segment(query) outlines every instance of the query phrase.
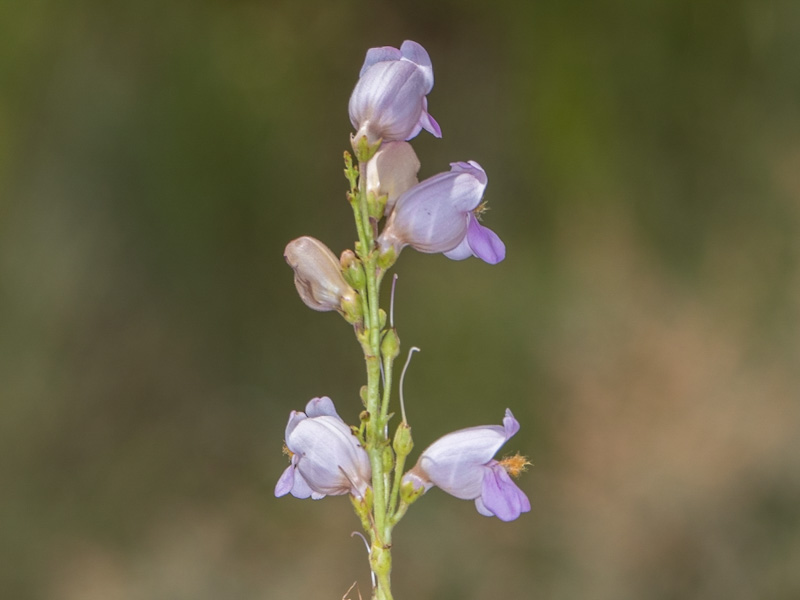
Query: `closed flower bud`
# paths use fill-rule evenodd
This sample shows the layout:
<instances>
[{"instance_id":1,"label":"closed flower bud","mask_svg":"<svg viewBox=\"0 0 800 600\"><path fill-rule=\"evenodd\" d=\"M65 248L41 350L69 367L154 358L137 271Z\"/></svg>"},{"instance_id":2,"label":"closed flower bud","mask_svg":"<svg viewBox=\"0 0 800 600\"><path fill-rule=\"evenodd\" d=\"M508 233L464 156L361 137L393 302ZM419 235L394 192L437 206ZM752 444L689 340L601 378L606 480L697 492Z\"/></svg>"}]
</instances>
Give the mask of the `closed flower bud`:
<instances>
[{"instance_id":1,"label":"closed flower bud","mask_svg":"<svg viewBox=\"0 0 800 600\"><path fill-rule=\"evenodd\" d=\"M475 161L451 163L451 171L433 176L410 188L399 197L383 231L377 240L383 255L393 249L397 255L407 244L423 253L444 253L448 258L459 260L475 255L490 264L496 264L505 258L505 246L496 234L479 223L475 213L479 208L488 179L482 167Z\"/></svg>"},{"instance_id":2,"label":"closed flower bud","mask_svg":"<svg viewBox=\"0 0 800 600\"><path fill-rule=\"evenodd\" d=\"M416 465L402 477L403 486L410 486L415 490L426 490L433 486L438 486L446 492L460 499L474 500L479 513L486 516L496 516L504 521L511 521L530 510L530 503L527 497L512 480L508 473L517 475L527 464L523 457L514 457L498 462L493 457L499 450L519 429L519 424L507 408L502 426L488 425L464 429L445 435L423 451Z\"/></svg>"},{"instance_id":3,"label":"closed flower bud","mask_svg":"<svg viewBox=\"0 0 800 600\"><path fill-rule=\"evenodd\" d=\"M339 417L330 398L320 397L309 401L304 412L292 411L286 428L285 443L291 455L291 462L280 478L275 489L275 496L279 497L289 493L298 498L320 499L327 495L341 495L349 493L363 499L372 476L369 457L348 425Z\"/></svg>"},{"instance_id":4,"label":"closed flower bud","mask_svg":"<svg viewBox=\"0 0 800 600\"><path fill-rule=\"evenodd\" d=\"M381 355L385 358L395 359L399 355L400 347L400 341L395 329L393 328L386 331L381 343Z\"/></svg>"},{"instance_id":5,"label":"closed flower bud","mask_svg":"<svg viewBox=\"0 0 800 600\"><path fill-rule=\"evenodd\" d=\"M413 448L413 441L410 427L406 422L401 422L396 431L393 440L393 448L398 457L404 457L408 456Z\"/></svg>"},{"instance_id":6,"label":"closed flower bud","mask_svg":"<svg viewBox=\"0 0 800 600\"><path fill-rule=\"evenodd\" d=\"M304 303L311 308L318 311L330 311L335 310L343 314L357 311L360 301L356 292L344 279L339 262L331 250L320 241L312 237L304 236L291 241L286 247L284 254L285 259L294 272L294 279L297 290Z\"/></svg>"},{"instance_id":7,"label":"closed flower bud","mask_svg":"<svg viewBox=\"0 0 800 600\"><path fill-rule=\"evenodd\" d=\"M411 145L406 142L392 142L382 145L380 149L366 165L367 181L367 190L377 196L387 196L384 211L385 216L390 214L398 197L413 186L418 183L417 174L420 168L420 162Z\"/></svg>"},{"instance_id":8,"label":"closed flower bud","mask_svg":"<svg viewBox=\"0 0 800 600\"><path fill-rule=\"evenodd\" d=\"M342 252L340 259L340 264L343 275L348 283L355 288L363 288L366 284L366 280L364 270L362 264L353 251L348 249Z\"/></svg>"},{"instance_id":9,"label":"closed flower bud","mask_svg":"<svg viewBox=\"0 0 800 600\"><path fill-rule=\"evenodd\" d=\"M349 111L351 123L356 130L355 139L366 137L370 144L381 139L385 142L413 139L423 128L437 137L442 137L438 123L427 113L427 94L431 91L434 82L432 66L429 56L422 46L412 41L404 41L399 50L393 47L379 47L368 50L360 75L349 102Z\"/></svg>"}]
</instances>

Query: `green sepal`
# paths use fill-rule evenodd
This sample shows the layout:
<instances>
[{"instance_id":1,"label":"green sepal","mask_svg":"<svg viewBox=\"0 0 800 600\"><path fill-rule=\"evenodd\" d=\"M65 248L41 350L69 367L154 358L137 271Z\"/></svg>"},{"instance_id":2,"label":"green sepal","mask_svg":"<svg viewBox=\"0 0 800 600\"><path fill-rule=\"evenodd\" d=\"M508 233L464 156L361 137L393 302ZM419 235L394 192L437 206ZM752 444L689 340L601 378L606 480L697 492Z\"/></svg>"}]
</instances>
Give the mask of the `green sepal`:
<instances>
[{"instance_id":1,"label":"green sepal","mask_svg":"<svg viewBox=\"0 0 800 600\"><path fill-rule=\"evenodd\" d=\"M366 163L372 158L381 146L381 140L379 140L373 144L370 144L366 136L362 136L357 139L351 134L351 144L355 153L356 159L361 163Z\"/></svg>"},{"instance_id":2,"label":"green sepal","mask_svg":"<svg viewBox=\"0 0 800 600\"><path fill-rule=\"evenodd\" d=\"M409 505L414 502L425 493L425 487L423 486L415 489L413 483L409 482L403 482L400 487L400 498L402 504Z\"/></svg>"},{"instance_id":3,"label":"green sepal","mask_svg":"<svg viewBox=\"0 0 800 600\"><path fill-rule=\"evenodd\" d=\"M363 307L360 296L357 292L351 299L343 299L341 303L341 312L346 321L352 324L360 323L363 319Z\"/></svg>"},{"instance_id":4,"label":"green sepal","mask_svg":"<svg viewBox=\"0 0 800 600\"><path fill-rule=\"evenodd\" d=\"M355 511L359 518L365 531L369 531L371 528L370 517L373 504L373 495L371 487L367 487L366 491L363 498L358 498L350 494L350 499Z\"/></svg>"},{"instance_id":5,"label":"green sepal","mask_svg":"<svg viewBox=\"0 0 800 600\"><path fill-rule=\"evenodd\" d=\"M386 203L388 199L387 195L376 196L373 192L369 192L367 198L368 215L377 222L383 217Z\"/></svg>"},{"instance_id":6,"label":"green sepal","mask_svg":"<svg viewBox=\"0 0 800 600\"><path fill-rule=\"evenodd\" d=\"M378 257L377 264L380 269L384 271L388 270L397 260L397 253L393 247L389 247L388 249L380 253Z\"/></svg>"}]
</instances>

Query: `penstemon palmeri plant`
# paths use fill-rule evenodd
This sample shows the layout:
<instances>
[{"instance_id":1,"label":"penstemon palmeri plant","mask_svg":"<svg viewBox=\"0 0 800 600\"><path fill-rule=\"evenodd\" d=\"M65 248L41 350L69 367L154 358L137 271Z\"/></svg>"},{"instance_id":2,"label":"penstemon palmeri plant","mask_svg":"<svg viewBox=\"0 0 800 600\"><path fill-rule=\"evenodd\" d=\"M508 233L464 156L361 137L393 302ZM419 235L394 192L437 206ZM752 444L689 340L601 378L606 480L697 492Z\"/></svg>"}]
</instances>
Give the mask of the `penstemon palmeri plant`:
<instances>
[{"instance_id":1,"label":"penstemon palmeri plant","mask_svg":"<svg viewBox=\"0 0 800 600\"><path fill-rule=\"evenodd\" d=\"M424 129L441 138L440 127L427 111L427 95L433 87L432 63L422 45L406 40L399 49L391 47L370 48L349 103L350 120L357 132L350 137L357 165L349 152L345 152L345 175L351 187L346 196L353 210L358 238L352 250L344 250L339 260L323 242L307 236L289 242L284 256L293 270L296 288L303 302L316 311L337 311L352 325L366 361L367 381L360 394L363 407L358 425L348 426L339 416L330 397L311 398L303 412L291 411L285 434L285 450L292 460L276 484L275 495L319 499L329 495L349 495L369 542L369 562L373 577L372 600L391 600L392 532L412 503L435 485L459 499L474 500L478 513L510 522L531 509L529 500L509 476L517 476L528 463L520 454L495 461L494 456L519 429L519 424L507 408L502 424L473 427L446 434L422 452L414 467L404 472L413 444L400 389L401 419L392 438L388 436L394 363L401 347L392 317L379 307L381 282L406 245L424 253L442 253L456 261L475 256L492 265L505 259L505 246L498 236L479 222L488 175L476 161L450 163L451 170L418 182L419 161L408 141Z\"/></svg>"}]
</instances>

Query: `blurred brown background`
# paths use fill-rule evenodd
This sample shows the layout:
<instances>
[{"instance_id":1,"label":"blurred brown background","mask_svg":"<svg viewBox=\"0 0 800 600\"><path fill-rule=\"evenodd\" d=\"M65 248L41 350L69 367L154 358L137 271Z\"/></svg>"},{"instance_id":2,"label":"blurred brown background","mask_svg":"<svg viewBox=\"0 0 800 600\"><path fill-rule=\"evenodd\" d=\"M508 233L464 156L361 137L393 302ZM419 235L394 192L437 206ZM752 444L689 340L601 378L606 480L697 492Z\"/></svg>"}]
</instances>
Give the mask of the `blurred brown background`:
<instances>
[{"instance_id":1,"label":"blurred brown background","mask_svg":"<svg viewBox=\"0 0 800 600\"><path fill-rule=\"evenodd\" d=\"M280 451L286 419L312 396L329 394L349 421L357 417L364 365L347 325L335 315L313 313L298 300L281 252L288 239L309 233L339 252L355 239L340 164L350 131L346 105L367 48L415 39L430 51L437 80L428 105L445 132L442 141L423 133L414 142L427 178L455 160L477 159L489 173L487 224L506 240L509 258L497 267L405 251L399 260L396 318L404 346L421 346L405 384L418 449L456 427L499 422L509 406L523 427L505 450L527 454L535 465L521 480L534 509L512 525L479 516L471 505L434 490L413 508L396 533L395 596L422 599L795 599L800 590L800 3L783 0L636 0L497 2L274 1L128 2L13 0L0 4L0 595L8 599L79 600L340 598L355 579L367 597L369 580L364 546L348 536L359 525L344 497L315 502L272 497L273 486L286 462Z\"/></svg>"}]
</instances>

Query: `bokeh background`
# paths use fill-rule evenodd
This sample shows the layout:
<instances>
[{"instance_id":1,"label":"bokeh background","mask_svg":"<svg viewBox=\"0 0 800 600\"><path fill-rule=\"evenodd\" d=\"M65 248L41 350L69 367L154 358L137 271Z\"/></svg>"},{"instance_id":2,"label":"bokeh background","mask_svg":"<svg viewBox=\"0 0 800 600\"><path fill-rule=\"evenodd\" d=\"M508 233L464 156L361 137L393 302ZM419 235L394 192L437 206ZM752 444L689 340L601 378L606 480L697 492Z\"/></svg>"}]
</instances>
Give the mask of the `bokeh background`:
<instances>
[{"instance_id":1,"label":"bokeh background","mask_svg":"<svg viewBox=\"0 0 800 600\"><path fill-rule=\"evenodd\" d=\"M330 394L345 417L355 421L364 367L348 326L335 315L311 312L297 297L281 250L291 238L310 233L340 252L354 240L341 163L351 129L346 105L367 48L415 39L430 51L437 80L428 105L445 132L441 141L423 133L414 142L426 178L456 160L477 159L489 173L487 224L505 238L509 258L498 267L405 251L399 260L396 318L403 344L421 346L406 380L406 395L418 449L457 427L499 422L510 406L523 427L506 449L527 454L534 464L521 480L534 509L512 525L479 516L471 505L434 490L416 505L396 532L394 584L396 598L789 599L800 595L800 4L790 0L410 1L279 1L131 2L12 0L0 3L0 596L12 600L78 600L342 598L353 581L369 596L365 548L349 534L359 526L345 497L316 502L272 497L275 482L286 463L280 451L286 418L313 396Z\"/></svg>"}]
</instances>

